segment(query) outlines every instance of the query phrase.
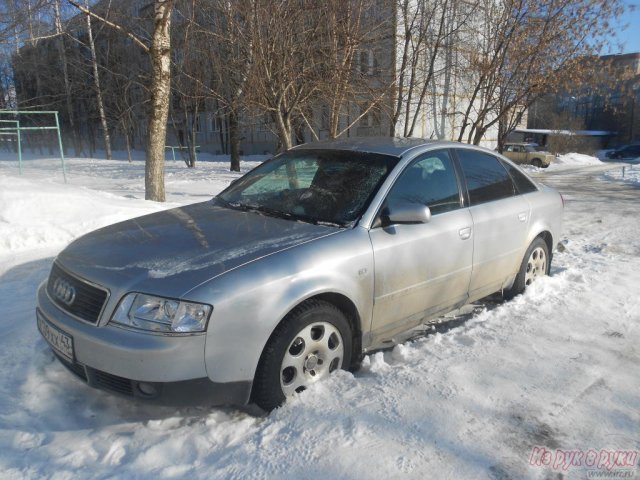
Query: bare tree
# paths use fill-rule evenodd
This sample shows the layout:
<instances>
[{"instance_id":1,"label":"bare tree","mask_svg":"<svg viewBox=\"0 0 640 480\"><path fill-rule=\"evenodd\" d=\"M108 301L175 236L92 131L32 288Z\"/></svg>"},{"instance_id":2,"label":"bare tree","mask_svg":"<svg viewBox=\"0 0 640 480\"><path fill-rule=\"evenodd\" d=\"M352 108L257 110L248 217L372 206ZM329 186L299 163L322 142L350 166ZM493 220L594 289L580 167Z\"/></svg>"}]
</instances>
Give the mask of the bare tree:
<instances>
[{"instance_id":1,"label":"bare tree","mask_svg":"<svg viewBox=\"0 0 640 480\"><path fill-rule=\"evenodd\" d=\"M227 127L228 139L221 139L229 145L230 161L230 170L240 171L240 143L241 117L248 115L246 88L251 76L254 55L253 34L253 0L241 0L234 2L223 0L209 0L198 4L197 13L194 17L195 28L192 51L198 56L203 74L198 80L198 87L206 86L203 90L213 111L208 112L212 115L212 121L223 118ZM224 136L221 128L220 134Z\"/></svg>"},{"instance_id":2,"label":"bare tree","mask_svg":"<svg viewBox=\"0 0 640 480\"><path fill-rule=\"evenodd\" d=\"M473 2L466 2L467 8L461 10L455 0L435 0L419 2L408 0L398 0L396 5L399 20L397 40L399 59L397 70L396 99L391 116L391 134L399 133L403 136L413 136L418 122L422 115L429 92L446 88L450 80L441 81L441 76L448 77L453 66L451 56L455 41L460 31L466 28L470 17L474 14L476 9ZM446 100L449 92L438 92ZM399 124L402 131L397 132Z\"/></svg>"},{"instance_id":3,"label":"bare tree","mask_svg":"<svg viewBox=\"0 0 640 480\"><path fill-rule=\"evenodd\" d=\"M549 0L545 2L536 2L528 0L510 0L497 4L491 0L481 0L480 9L482 19L474 33L479 42L463 53L469 100L462 112L462 123L457 140L478 144L490 128L501 122L500 144L522 116L524 111L543 93L570 88L577 83L588 84L590 80L590 65L586 60L598 52L603 44L616 36L610 20L622 14L624 7L620 0Z\"/></svg>"},{"instance_id":4,"label":"bare tree","mask_svg":"<svg viewBox=\"0 0 640 480\"><path fill-rule=\"evenodd\" d=\"M321 115L326 115L326 125L329 138L336 138L342 134L376 106L388 92L389 86L386 82L374 83L381 73L378 67L379 57L381 53L380 45L384 35L388 20L387 16L377 17L368 14L374 6L374 2L370 0L358 0L346 2L339 0L327 0L317 20L321 28L318 37L318 52L323 71L318 79L318 91L314 102L321 105L323 111ZM355 120L349 116L349 108L356 98L359 103L369 105L369 111L365 108Z\"/></svg>"},{"instance_id":5,"label":"bare tree","mask_svg":"<svg viewBox=\"0 0 640 480\"><path fill-rule=\"evenodd\" d=\"M275 124L281 150L287 150L293 146L294 124L303 106L312 99L318 88L317 80L321 71L318 53L319 47L317 39L320 28L319 22L316 21L323 6L310 0L302 0L298 2L274 2L267 0L254 0L252 16L253 25L251 41L254 53L252 81L250 87L250 101L254 107L270 115Z\"/></svg>"},{"instance_id":6,"label":"bare tree","mask_svg":"<svg viewBox=\"0 0 640 480\"><path fill-rule=\"evenodd\" d=\"M93 77L96 95L96 100L103 132L103 136L105 148L106 158L110 160L112 157L111 142L107 120L104 106L102 89L101 89L97 58L94 39L92 29L92 21L90 15L86 15L86 20L88 40L92 63ZM89 10L89 1L85 0L85 7Z\"/></svg>"},{"instance_id":7,"label":"bare tree","mask_svg":"<svg viewBox=\"0 0 640 480\"><path fill-rule=\"evenodd\" d=\"M151 78L149 84L149 88L151 99L148 120L148 134L145 169L145 199L164 202L165 198L164 177L164 164L167 123L170 104L171 84L171 16L175 0L153 0L153 27L150 45L148 45L131 31L94 13L74 0L67 1L84 13L123 33L148 54L151 62Z\"/></svg>"},{"instance_id":8,"label":"bare tree","mask_svg":"<svg viewBox=\"0 0 640 480\"><path fill-rule=\"evenodd\" d=\"M57 43L59 58L62 68L63 79L64 85L66 110L67 118L69 122L76 155L80 155L83 150L82 141L79 134L77 121L72 101L73 97L71 83L68 68L67 50L64 42L63 29L60 8L60 0L54 0L53 6L54 10L54 16L55 30L58 36Z\"/></svg>"}]
</instances>

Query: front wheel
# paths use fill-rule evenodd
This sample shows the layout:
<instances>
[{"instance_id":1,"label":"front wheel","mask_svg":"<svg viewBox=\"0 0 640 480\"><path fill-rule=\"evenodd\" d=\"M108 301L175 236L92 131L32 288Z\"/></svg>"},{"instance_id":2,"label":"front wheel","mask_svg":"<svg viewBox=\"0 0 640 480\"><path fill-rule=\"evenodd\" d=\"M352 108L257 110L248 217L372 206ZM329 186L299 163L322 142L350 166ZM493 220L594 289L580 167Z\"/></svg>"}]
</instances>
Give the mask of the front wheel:
<instances>
[{"instance_id":1,"label":"front wheel","mask_svg":"<svg viewBox=\"0 0 640 480\"><path fill-rule=\"evenodd\" d=\"M538 237L532 243L527 250L513 285L510 289L504 291L503 295L506 299L510 299L521 293L532 283L538 278L547 275L549 271L551 258L550 258L547 244L542 238Z\"/></svg>"},{"instance_id":2,"label":"front wheel","mask_svg":"<svg viewBox=\"0 0 640 480\"><path fill-rule=\"evenodd\" d=\"M300 305L290 312L272 334L262 354L256 374L252 396L254 402L264 410L269 411L279 406L289 397L301 392L312 384L325 378L334 371L341 368L349 369L351 357L352 335L348 320L338 308L327 302L316 300L310 300Z\"/></svg>"}]
</instances>

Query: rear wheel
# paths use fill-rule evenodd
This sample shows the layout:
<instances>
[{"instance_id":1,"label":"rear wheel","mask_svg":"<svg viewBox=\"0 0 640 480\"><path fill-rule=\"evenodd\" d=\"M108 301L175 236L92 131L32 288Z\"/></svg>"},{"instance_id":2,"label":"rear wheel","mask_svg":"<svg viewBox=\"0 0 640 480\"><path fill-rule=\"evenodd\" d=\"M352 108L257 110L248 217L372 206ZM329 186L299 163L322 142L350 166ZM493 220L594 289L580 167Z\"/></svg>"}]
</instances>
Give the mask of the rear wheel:
<instances>
[{"instance_id":1,"label":"rear wheel","mask_svg":"<svg viewBox=\"0 0 640 480\"><path fill-rule=\"evenodd\" d=\"M531 164L537 168L541 168L543 167L543 163L541 159L537 158L534 158L531 162Z\"/></svg>"},{"instance_id":2,"label":"rear wheel","mask_svg":"<svg viewBox=\"0 0 640 480\"><path fill-rule=\"evenodd\" d=\"M266 411L270 411L283 403L287 398L303 391L310 385L327 377L334 371L341 368L349 369L351 356L352 335L348 320L338 308L326 301L310 300L302 304L289 313L272 334L262 354L254 382L252 397L254 402Z\"/></svg>"},{"instance_id":3,"label":"rear wheel","mask_svg":"<svg viewBox=\"0 0 640 480\"><path fill-rule=\"evenodd\" d=\"M506 299L510 299L521 293L532 283L538 278L548 274L550 267L550 258L547 244L542 238L538 237L532 243L529 247L526 252L519 271L513 285L510 289L504 291L503 295Z\"/></svg>"}]
</instances>

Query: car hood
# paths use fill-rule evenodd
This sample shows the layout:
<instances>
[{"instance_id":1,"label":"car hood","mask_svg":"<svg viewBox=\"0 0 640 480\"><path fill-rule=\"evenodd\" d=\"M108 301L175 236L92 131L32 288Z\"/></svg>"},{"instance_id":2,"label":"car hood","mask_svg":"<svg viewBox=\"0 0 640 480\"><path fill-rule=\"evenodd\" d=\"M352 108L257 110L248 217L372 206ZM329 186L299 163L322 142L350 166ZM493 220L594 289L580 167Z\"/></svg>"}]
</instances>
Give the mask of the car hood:
<instances>
[{"instance_id":1,"label":"car hood","mask_svg":"<svg viewBox=\"0 0 640 480\"><path fill-rule=\"evenodd\" d=\"M57 262L65 269L95 283L118 290L138 291L176 297L180 297L194 287L241 265L288 248L340 231L337 227L318 225L267 216L257 213L225 208L210 201L159 212L112 225L92 232L74 241L58 256Z\"/></svg>"}]
</instances>

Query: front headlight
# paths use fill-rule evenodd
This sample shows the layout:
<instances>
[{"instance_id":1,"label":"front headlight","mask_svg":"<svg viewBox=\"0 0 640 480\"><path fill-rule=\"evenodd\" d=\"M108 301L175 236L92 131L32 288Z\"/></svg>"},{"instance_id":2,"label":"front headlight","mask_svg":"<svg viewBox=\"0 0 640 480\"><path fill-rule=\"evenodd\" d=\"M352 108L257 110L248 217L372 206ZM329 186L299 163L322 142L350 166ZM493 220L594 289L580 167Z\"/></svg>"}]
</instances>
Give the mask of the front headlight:
<instances>
[{"instance_id":1,"label":"front headlight","mask_svg":"<svg viewBox=\"0 0 640 480\"><path fill-rule=\"evenodd\" d=\"M138 329L155 332L168 333L193 333L205 331L212 307L208 305L135 293L130 293L123 298L111 318L111 322Z\"/></svg>"}]
</instances>

